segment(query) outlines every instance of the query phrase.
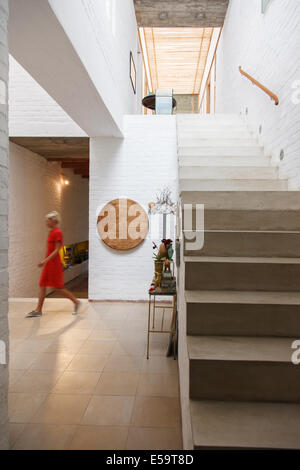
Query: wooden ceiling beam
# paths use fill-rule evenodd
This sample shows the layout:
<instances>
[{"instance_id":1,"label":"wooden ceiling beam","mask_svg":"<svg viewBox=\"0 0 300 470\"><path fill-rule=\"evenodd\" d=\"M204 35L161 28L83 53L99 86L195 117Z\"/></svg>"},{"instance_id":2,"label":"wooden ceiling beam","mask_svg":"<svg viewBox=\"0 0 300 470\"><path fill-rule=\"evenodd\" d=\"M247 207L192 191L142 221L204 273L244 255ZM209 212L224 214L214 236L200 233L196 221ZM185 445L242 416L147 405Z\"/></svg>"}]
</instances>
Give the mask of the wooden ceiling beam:
<instances>
[{"instance_id":1,"label":"wooden ceiling beam","mask_svg":"<svg viewBox=\"0 0 300 470\"><path fill-rule=\"evenodd\" d=\"M76 161L69 162L66 160L65 159L62 163L62 168L68 168L85 169L89 169L89 161L83 162L74 162Z\"/></svg>"},{"instance_id":2,"label":"wooden ceiling beam","mask_svg":"<svg viewBox=\"0 0 300 470\"><path fill-rule=\"evenodd\" d=\"M72 164L72 163L79 164L84 164L89 162L89 160L88 159L84 159L78 158L75 159L64 157L56 158L47 158L47 161L52 162L59 162L64 163L64 162Z\"/></svg>"}]
</instances>

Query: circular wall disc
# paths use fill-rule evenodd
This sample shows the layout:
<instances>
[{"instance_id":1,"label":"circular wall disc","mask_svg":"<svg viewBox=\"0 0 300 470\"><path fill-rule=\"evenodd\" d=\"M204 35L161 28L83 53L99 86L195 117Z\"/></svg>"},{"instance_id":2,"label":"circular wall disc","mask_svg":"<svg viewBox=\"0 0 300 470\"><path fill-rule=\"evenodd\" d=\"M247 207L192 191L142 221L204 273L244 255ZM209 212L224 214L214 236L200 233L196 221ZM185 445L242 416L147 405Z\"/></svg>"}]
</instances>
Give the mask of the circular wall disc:
<instances>
[{"instance_id":1,"label":"circular wall disc","mask_svg":"<svg viewBox=\"0 0 300 470\"><path fill-rule=\"evenodd\" d=\"M143 242L147 235L149 227L149 223L147 214L143 208L136 202L129 199L121 198L108 202L101 210L97 222L97 227L100 237L106 245L116 250L129 250L138 246Z\"/></svg>"}]
</instances>

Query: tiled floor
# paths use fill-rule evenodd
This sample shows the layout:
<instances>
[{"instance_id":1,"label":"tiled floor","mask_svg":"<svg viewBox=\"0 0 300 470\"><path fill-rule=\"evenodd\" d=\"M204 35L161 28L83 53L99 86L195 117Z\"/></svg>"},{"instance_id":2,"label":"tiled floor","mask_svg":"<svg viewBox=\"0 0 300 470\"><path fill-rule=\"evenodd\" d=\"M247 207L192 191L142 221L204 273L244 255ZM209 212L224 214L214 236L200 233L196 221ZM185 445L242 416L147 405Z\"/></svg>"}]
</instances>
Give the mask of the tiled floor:
<instances>
[{"instance_id":1,"label":"tiled floor","mask_svg":"<svg viewBox=\"0 0 300 470\"><path fill-rule=\"evenodd\" d=\"M151 335L151 356L148 362L145 355L146 345L147 305L143 303L89 303L85 300L83 311L78 317L71 316L72 306L66 299L47 299L43 318L25 319L23 315L35 306L31 301L11 302L9 319L11 336L10 373L10 392L9 407L11 426L11 449L114 449L119 450L126 449L177 450L182 448L177 361L165 356L169 335ZM160 319L157 314L156 319L159 325Z\"/></svg>"}]
</instances>

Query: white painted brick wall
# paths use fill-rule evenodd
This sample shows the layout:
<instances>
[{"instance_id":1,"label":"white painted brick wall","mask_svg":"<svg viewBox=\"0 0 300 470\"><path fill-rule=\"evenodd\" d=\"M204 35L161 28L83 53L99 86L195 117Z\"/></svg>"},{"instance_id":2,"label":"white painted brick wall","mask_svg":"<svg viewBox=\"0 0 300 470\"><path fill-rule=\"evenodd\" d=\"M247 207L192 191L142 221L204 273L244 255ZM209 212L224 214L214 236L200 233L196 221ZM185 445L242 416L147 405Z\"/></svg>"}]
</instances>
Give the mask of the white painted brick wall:
<instances>
[{"instance_id":1,"label":"white painted brick wall","mask_svg":"<svg viewBox=\"0 0 300 470\"><path fill-rule=\"evenodd\" d=\"M61 213L62 219L61 225L66 243L74 243L88 239L88 180L83 179L79 176L75 176L72 171L62 170L70 181L70 186L61 187L61 171L60 164L47 162L44 158L10 142L9 225L9 237L10 241L9 250L9 291L10 297L35 297L38 293L38 283L40 275L40 271L37 267L38 262L45 256L47 230L44 217L46 213L55 210Z\"/></svg>"},{"instance_id":2,"label":"white painted brick wall","mask_svg":"<svg viewBox=\"0 0 300 470\"><path fill-rule=\"evenodd\" d=\"M86 134L29 74L11 55L9 58L10 75L9 86L9 132L10 136L36 136L54 136L58 137L79 136L86 136Z\"/></svg>"},{"instance_id":3,"label":"white painted brick wall","mask_svg":"<svg viewBox=\"0 0 300 470\"><path fill-rule=\"evenodd\" d=\"M173 193L173 198L177 200L177 189L178 185L177 166L176 116L124 116L125 140L113 138L91 138L90 163L90 259L89 282L89 297L94 300L112 299L123 300L142 300L148 298L147 293L153 274L152 245L151 238L146 239L144 243L135 249L127 252L117 252L107 247L99 238L96 226L99 211L108 202L121 196L130 198L147 208L149 202L155 200L156 193L165 186L169 186Z\"/></svg>"},{"instance_id":4,"label":"white painted brick wall","mask_svg":"<svg viewBox=\"0 0 300 470\"><path fill-rule=\"evenodd\" d=\"M0 82L3 94L0 104L0 341L4 341L8 353L8 317L7 319L8 307L7 303L8 295L8 281L7 262L8 240L8 229L7 225L8 211L8 125L7 93L8 73L8 56L7 33L8 9L8 0L0 0ZM8 414L7 407L8 385L8 366L0 363L0 450L8 449Z\"/></svg>"},{"instance_id":5,"label":"white painted brick wall","mask_svg":"<svg viewBox=\"0 0 300 470\"><path fill-rule=\"evenodd\" d=\"M300 80L300 53L299 42L300 2L296 0L272 0L265 14L261 14L261 0L231 0L220 42L217 57L217 99L216 104L218 113L241 113L245 117L245 109L248 108L247 123L257 134L260 125L262 125L261 141L265 145L267 154L271 155L274 163L279 164L281 177L289 177L289 189L300 189L300 135L299 131L300 113L300 104L293 104L291 100L293 91L292 86L295 80ZM272 91L279 96L280 104L276 107L269 97L240 75L238 69L239 65ZM284 149L285 157L283 161L279 161L280 149Z\"/></svg>"}]
</instances>

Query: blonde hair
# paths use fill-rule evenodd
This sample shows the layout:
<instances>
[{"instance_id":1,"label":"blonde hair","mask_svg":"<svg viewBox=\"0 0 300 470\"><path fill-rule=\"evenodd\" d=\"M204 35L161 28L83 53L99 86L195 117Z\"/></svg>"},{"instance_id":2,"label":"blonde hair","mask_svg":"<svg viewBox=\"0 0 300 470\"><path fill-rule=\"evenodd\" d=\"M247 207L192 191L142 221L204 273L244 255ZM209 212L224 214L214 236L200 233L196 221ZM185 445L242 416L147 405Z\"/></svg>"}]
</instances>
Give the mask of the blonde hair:
<instances>
[{"instance_id":1,"label":"blonde hair","mask_svg":"<svg viewBox=\"0 0 300 470\"><path fill-rule=\"evenodd\" d=\"M51 212L46 215L46 219L50 219L56 221L57 224L61 223L60 222L60 216L58 212L57 211L53 211Z\"/></svg>"}]
</instances>

